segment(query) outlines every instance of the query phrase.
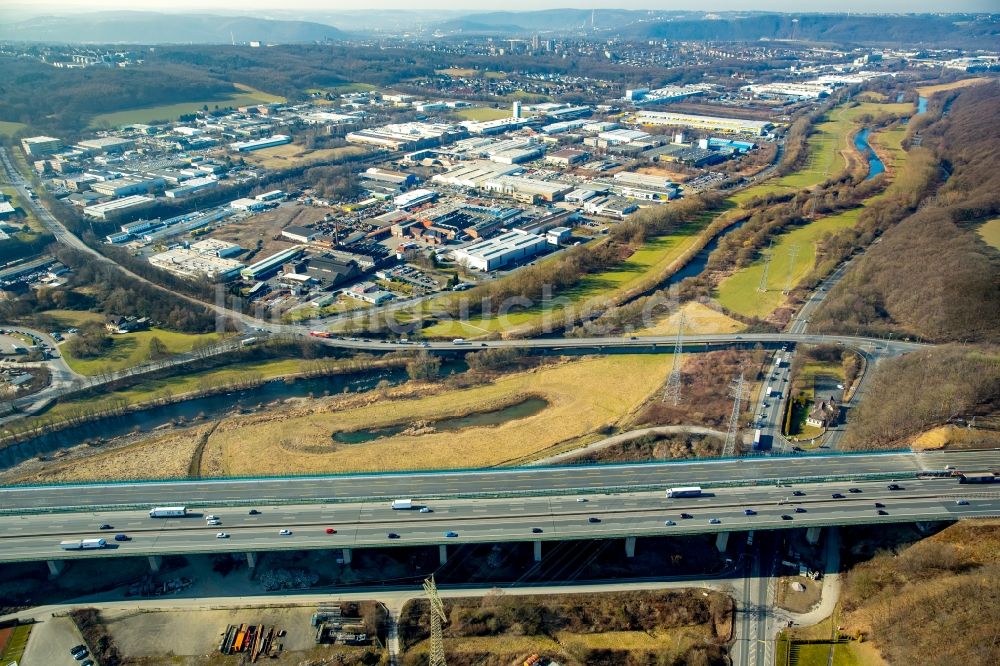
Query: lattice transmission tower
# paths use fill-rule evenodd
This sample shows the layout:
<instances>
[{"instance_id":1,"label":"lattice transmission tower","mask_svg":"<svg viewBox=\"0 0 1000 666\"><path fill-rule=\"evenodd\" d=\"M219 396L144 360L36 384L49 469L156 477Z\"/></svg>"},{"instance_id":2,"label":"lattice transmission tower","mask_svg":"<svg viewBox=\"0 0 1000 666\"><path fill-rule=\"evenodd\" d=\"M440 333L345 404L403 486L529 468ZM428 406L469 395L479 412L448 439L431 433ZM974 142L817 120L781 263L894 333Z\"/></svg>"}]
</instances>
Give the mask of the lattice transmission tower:
<instances>
[{"instance_id":1,"label":"lattice transmission tower","mask_svg":"<svg viewBox=\"0 0 1000 666\"><path fill-rule=\"evenodd\" d=\"M744 375L742 372L739 377L734 383L732 390L732 394L734 397L734 404L729 423L727 435L722 454L723 457L735 457L737 450L737 440L739 432L739 420L741 412L742 402L746 391Z\"/></svg>"},{"instance_id":2,"label":"lattice transmission tower","mask_svg":"<svg viewBox=\"0 0 1000 666\"><path fill-rule=\"evenodd\" d=\"M680 403L682 390L681 373L681 355L683 347L683 334L686 317L685 313L681 310L671 369L664 394L664 402L671 402L675 407Z\"/></svg>"},{"instance_id":3,"label":"lattice transmission tower","mask_svg":"<svg viewBox=\"0 0 1000 666\"><path fill-rule=\"evenodd\" d=\"M757 291L762 293L767 291L767 286L770 266L772 255L771 248L773 243L769 245L768 249L764 254L764 263L763 270Z\"/></svg>"},{"instance_id":4,"label":"lattice transmission tower","mask_svg":"<svg viewBox=\"0 0 1000 666\"><path fill-rule=\"evenodd\" d=\"M431 628L429 666L446 666L446 662L443 641L443 624L447 619L442 601L438 593L433 575L429 579L425 579L423 586L424 591L428 599L430 607L430 614Z\"/></svg>"}]
</instances>

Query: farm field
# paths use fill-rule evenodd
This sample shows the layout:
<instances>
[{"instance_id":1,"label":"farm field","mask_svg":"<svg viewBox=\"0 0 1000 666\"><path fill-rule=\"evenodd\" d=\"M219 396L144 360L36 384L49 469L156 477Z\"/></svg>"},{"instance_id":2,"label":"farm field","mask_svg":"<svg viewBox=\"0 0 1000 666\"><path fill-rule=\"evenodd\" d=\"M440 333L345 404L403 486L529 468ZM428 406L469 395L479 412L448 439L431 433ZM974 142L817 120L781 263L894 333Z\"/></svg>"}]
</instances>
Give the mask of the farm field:
<instances>
[{"instance_id":1,"label":"farm field","mask_svg":"<svg viewBox=\"0 0 1000 666\"><path fill-rule=\"evenodd\" d=\"M207 105L209 109L227 107L234 107L277 102L284 102L285 98L277 96L240 84L233 84L238 90L225 97L149 107L130 109L97 115L91 120L90 127L114 127L136 123L146 123L163 120L169 121L176 120L182 115L199 111Z\"/></svg>"},{"instance_id":2,"label":"farm field","mask_svg":"<svg viewBox=\"0 0 1000 666\"><path fill-rule=\"evenodd\" d=\"M475 107L456 110L453 114L464 120L475 121L488 121L511 117L513 111L508 107L501 108L483 107Z\"/></svg>"},{"instance_id":3,"label":"farm field","mask_svg":"<svg viewBox=\"0 0 1000 666\"><path fill-rule=\"evenodd\" d=\"M500 465L574 439L625 418L659 387L671 362L670 356L619 355L570 361L500 377L492 383L463 389L451 389L437 385L412 384L379 392L325 399L306 409L226 419L209 439L205 452L204 469L212 476L230 476L352 471L385 471L401 469L441 469ZM492 426L475 426L443 432L423 428L421 424L451 417L493 411L521 403L530 398L542 398L548 405L534 414ZM416 423L417 429L357 444L341 445L332 440L332 433ZM614 393L579 390L581 386L614 385Z\"/></svg>"},{"instance_id":4,"label":"farm field","mask_svg":"<svg viewBox=\"0 0 1000 666\"><path fill-rule=\"evenodd\" d=\"M332 162L337 161L349 156L365 153L365 149L359 146L345 146L336 148L320 149L308 149L292 143L254 151L245 154L244 158L247 162L271 169L279 169L296 167L304 164Z\"/></svg>"}]
</instances>

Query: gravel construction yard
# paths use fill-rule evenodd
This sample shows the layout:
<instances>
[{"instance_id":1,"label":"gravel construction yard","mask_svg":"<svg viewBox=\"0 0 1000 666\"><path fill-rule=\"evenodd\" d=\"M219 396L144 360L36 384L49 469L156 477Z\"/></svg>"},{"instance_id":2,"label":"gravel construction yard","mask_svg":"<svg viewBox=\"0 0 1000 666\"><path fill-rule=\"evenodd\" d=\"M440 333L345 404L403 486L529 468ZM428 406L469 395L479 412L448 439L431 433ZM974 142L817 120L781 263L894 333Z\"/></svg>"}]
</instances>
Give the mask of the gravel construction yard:
<instances>
[{"instance_id":1,"label":"gravel construction yard","mask_svg":"<svg viewBox=\"0 0 1000 666\"><path fill-rule=\"evenodd\" d=\"M304 651L314 648L314 629L309 622L315 607L300 607L231 609L198 611L161 611L147 612L125 611L117 614L107 613L103 615L109 630L123 654L133 657L158 656L169 654L188 656L207 655L217 651L227 625L244 623L271 625L288 632L281 640L285 651Z\"/></svg>"},{"instance_id":2,"label":"gravel construction yard","mask_svg":"<svg viewBox=\"0 0 1000 666\"><path fill-rule=\"evenodd\" d=\"M75 663L69 652L70 648L83 643L83 638L73 622L69 617L52 617L34 625L31 632L23 657L20 663L24 666L56 666L60 664L71 664Z\"/></svg>"}]
</instances>

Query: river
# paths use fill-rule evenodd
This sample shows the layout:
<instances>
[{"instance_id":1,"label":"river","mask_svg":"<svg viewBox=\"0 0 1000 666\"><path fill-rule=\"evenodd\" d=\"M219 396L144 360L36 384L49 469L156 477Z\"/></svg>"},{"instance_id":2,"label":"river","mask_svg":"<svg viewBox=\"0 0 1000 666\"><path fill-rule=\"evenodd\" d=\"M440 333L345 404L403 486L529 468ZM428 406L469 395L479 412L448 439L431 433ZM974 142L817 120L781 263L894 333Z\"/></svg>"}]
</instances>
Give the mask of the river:
<instances>
[{"instance_id":1,"label":"river","mask_svg":"<svg viewBox=\"0 0 1000 666\"><path fill-rule=\"evenodd\" d=\"M885 171L885 165L877 155L867 140L871 132L868 128L864 128L855 135L854 142L855 146L862 155L868 160L869 168L866 180L872 178Z\"/></svg>"}]
</instances>

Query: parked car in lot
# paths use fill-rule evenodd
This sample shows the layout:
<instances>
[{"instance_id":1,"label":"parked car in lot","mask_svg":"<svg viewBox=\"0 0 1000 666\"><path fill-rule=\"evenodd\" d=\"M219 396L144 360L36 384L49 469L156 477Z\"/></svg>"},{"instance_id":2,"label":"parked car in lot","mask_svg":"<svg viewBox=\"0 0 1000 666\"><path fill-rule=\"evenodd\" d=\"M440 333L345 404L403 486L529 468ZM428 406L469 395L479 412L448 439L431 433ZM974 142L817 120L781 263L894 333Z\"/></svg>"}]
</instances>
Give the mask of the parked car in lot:
<instances>
[{"instance_id":1,"label":"parked car in lot","mask_svg":"<svg viewBox=\"0 0 1000 666\"><path fill-rule=\"evenodd\" d=\"M75 655L76 653L81 652L87 651L86 645L80 644L70 649L69 651L71 655Z\"/></svg>"},{"instance_id":2,"label":"parked car in lot","mask_svg":"<svg viewBox=\"0 0 1000 666\"><path fill-rule=\"evenodd\" d=\"M85 648L83 651L77 652L73 654L74 659L78 661L82 661L84 659L89 656L89 651Z\"/></svg>"}]
</instances>

